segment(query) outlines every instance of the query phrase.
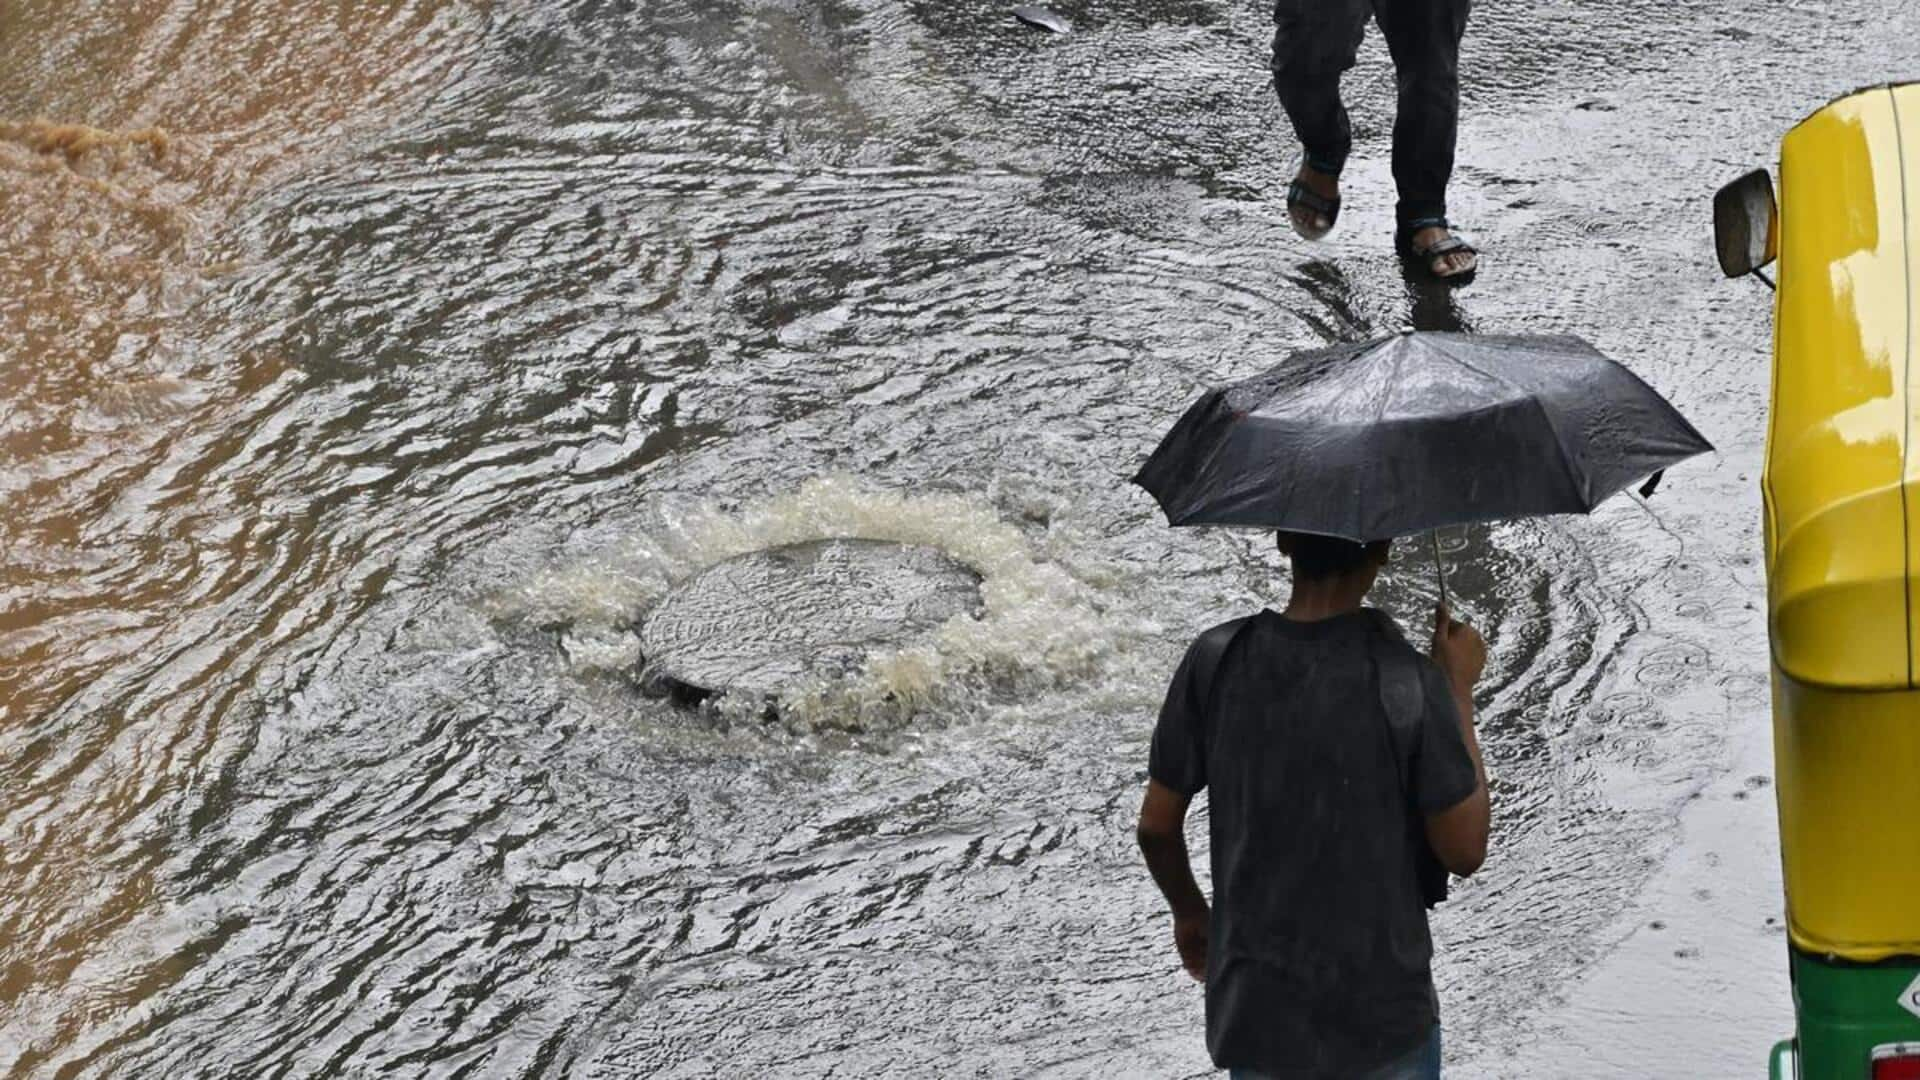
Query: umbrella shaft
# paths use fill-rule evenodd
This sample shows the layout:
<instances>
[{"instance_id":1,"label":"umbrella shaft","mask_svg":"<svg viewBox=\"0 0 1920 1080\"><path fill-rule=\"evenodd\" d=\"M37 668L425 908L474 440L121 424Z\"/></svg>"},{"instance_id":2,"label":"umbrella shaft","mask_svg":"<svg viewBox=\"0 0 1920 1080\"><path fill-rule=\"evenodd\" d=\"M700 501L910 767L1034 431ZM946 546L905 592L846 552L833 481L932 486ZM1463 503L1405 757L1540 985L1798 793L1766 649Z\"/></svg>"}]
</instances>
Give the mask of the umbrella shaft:
<instances>
[{"instance_id":1,"label":"umbrella shaft","mask_svg":"<svg viewBox=\"0 0 1920 1080\"><path fill-rule=\"evenodd\" d=\"M1431 550L1435 568L1438 587L1439 602L1443 607L1448 606L1448 599L1446 587L1444 564L1436 530L1429 530Z\"/></svg>"}]
</instances>

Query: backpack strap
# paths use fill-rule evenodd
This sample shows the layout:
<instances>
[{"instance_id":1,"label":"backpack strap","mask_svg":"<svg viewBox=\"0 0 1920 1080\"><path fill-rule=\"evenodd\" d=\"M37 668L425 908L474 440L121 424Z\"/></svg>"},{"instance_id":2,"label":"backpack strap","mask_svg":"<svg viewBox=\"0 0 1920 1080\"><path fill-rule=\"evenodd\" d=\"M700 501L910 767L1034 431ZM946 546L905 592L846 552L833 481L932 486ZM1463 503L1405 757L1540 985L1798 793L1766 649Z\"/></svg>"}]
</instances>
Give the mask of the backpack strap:
<instances>
[{"instance_id":1,"label":"backpack strap","mask_svg":"<svg viewBox=\"0 0 1920 1080\"><path fill-rule=\"evenodd\" d=\"M1417 653L1403 646L1404 640L1395 632L1394 643L1376 653L1379 696L1400 791L1410 819L1414 840L1417 876L1425 905L1430 908L1448 898L1449 877L1426 841L1424 816L1420 813L1406 775L1405 763L1412 760L1422 741L1422 723L1427 709Z\"/></svg>"},{"instance_id":2,"label":"backpack strap","mask_svg":"<svg viewBox=\"0 0 1920 1080\"><path fill-rule=\"evenodd\" d=\"M1236 619L1217 625L1204 632L1196 642L1194 677L1204 689L1204 715L1211 715L1216 689L1216 676L1224 656L1241 631L1251 620L1250 616Z\"/></svg>"},{"instance_id":3,"label":"backpack strap","mask_svg":"<svg viewBox=\"0 0 1920 1080\"><path fill-rule=\"evenodd\" d=\"M1387 648L1377 656L1378 692L1394 753L1394 762L1402 790L1411 801L1411 791L1407 783L1403 763L1411 759L1421 743L1420 723L1425 712L1425 696L1415 655L1397 648Z\"/></svg>"},{"instance_id":4,"label":"backpack strap","mask_svg":"<svg viewBox=\"0 0 1920 1080\"><path fill-rule=\"evenodd\" d=\"M1375 653L1378 694L1387 725L1390 744L1394 752L1394 764L1401 788L1411 805L1411 791L1407 783L1403 763L1410 760L1419 747L1425 700L1417 658L1397 625L1383 613L1369 609L1373 627L1389 644Z\"/></svg>"}]
</instances>

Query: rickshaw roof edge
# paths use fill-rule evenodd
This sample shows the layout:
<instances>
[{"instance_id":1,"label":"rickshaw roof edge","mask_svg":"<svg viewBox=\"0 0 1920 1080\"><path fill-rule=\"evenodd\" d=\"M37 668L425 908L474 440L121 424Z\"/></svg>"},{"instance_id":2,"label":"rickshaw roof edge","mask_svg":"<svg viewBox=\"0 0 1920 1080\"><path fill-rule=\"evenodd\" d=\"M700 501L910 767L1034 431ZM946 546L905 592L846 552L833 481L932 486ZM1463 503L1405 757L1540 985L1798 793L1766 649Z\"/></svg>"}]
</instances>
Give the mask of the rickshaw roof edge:
<instances>
[{"instance_id":1,"label":"rickshaw roof edge","mask_svg":"<svg viewBox=\"0 0 1920 1080\"><path fill-rule=\"evenodd\" d=\"M1801 117L1788 131L1801 126L1832 107L1862 96L1878 91L1884 91L1890 94L1897 89L1909 86L1920 85L1920 79L1871 83L1837 95Z\"/></svg>"}]
</instances>

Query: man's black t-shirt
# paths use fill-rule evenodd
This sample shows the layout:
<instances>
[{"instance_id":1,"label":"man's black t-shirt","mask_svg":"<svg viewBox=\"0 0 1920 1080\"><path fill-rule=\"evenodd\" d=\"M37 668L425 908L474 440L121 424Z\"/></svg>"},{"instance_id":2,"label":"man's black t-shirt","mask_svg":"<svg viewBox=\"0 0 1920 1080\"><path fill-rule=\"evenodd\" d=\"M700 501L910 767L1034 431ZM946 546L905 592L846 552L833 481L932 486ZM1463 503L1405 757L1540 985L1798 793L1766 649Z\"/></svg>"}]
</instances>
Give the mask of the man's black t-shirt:
<instances>
[{"instance_id":1,"label":"man's black t-shirt","mask_svg":"<svg viewBox=\"0 0 1920 1080\"><path fill-rule=\"evenodd\" d=\"M1266 610L1248 620L1220 658L1210 687L1201 685L1193 648L1175 674L1152 739L1150 777L1185 795L1210 787L1212 907L1206 982L1207 1043L1216 1065L1300 1078L1350 1077L1414 1049L1438 1020L1430 971L1431 941L1414 858L1426 841L1419 815L1451 808L1474 791L1478 777L1458 729L1458 711L1439 667L1413 651L1386 614L1367 609L1316 622L1296 622ZM1392 649L1416 656L1426 703L1416 739L1396 750L1379 690L1379 659Z\"/></svg>"}]
</instances>

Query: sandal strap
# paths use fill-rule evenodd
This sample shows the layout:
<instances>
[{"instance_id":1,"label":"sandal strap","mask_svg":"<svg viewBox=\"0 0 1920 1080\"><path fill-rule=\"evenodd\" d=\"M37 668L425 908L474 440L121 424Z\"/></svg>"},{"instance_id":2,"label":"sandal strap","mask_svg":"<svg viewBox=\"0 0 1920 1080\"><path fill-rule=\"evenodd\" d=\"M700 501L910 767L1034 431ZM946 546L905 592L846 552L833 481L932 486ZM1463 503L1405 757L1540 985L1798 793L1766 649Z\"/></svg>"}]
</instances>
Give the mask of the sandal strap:
<instances>
[{"instance_id":1,"label":"sandal strap","mask_svg":"<svg viewBox=\"0 0 1920 1080\"><path fill-rule=\"evenodd\" d=\"M1429 246L1421 247L1416 244L1414 253L1418 257L1428 260L1453 253L1461 253L1478 254L1477 250L1468 242L1456 235L1450 235Z\"/></svg>"},{"instance_id":2,"label":"sandal strap","mask_svg":"<svg viewBox=\"0 0 1920 1080\"><path fill-rule=\"evenodd\" d=\"M1308 188L1296 179L1290 185L1288 192L1288 201L1290 205L1302 206L1311 211L1328 216L1337 213L1340 203L1339 197L1329 198L1322 196Z\"/></svg>"}]
</instances>

